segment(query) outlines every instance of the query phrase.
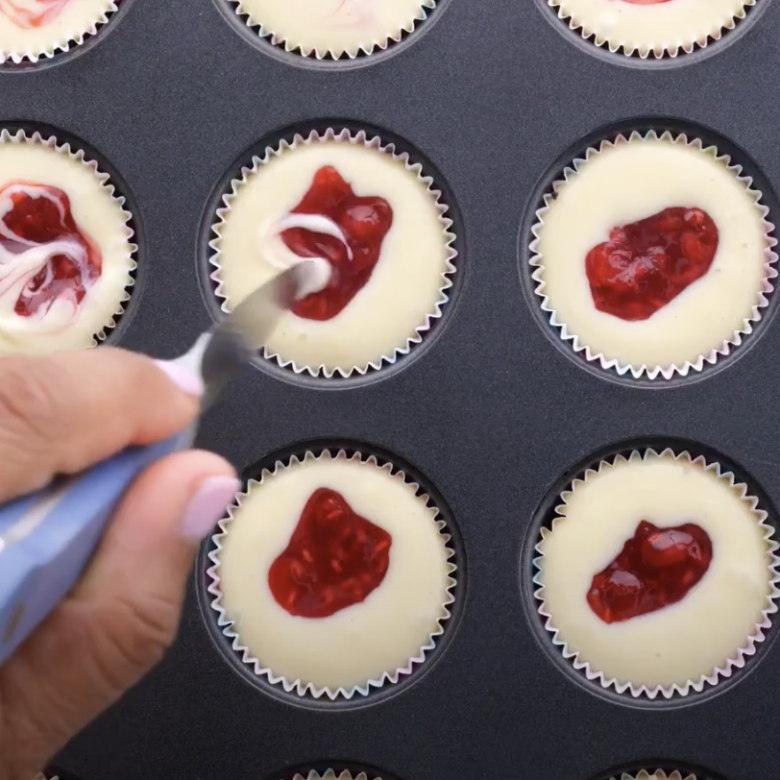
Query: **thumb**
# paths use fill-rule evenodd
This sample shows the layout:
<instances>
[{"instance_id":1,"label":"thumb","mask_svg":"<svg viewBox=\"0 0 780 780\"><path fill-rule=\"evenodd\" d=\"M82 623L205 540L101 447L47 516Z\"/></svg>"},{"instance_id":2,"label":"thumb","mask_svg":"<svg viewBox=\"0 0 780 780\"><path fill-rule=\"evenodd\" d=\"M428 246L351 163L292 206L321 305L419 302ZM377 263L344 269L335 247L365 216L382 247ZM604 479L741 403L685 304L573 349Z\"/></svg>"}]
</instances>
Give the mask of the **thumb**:
<instances>
[{"instance_id":1,"label":"thumb","mask_svg":"<svg viewBox=\"0 0 780 780\"><path fill-rule=\"evenodd\" d=\"M153 465L139 477L123 500L83 580L1 671L2 707L12 713L15 726L34 733L0 734L0 744L7 737L30 748L29 766L33 772L75 734L156 664L175 637L191 565L200 540L211 531L240 487L231 466L216 455L198 451L175 454Z\"/></svg>"}]
</instances>

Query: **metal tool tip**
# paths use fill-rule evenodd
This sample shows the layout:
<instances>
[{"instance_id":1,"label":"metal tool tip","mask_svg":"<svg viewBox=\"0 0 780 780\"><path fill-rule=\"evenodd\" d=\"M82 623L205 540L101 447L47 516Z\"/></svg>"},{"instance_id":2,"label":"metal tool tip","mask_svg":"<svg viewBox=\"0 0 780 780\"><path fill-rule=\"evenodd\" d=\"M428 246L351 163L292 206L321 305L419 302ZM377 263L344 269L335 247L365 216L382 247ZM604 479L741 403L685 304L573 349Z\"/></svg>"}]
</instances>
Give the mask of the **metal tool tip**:
<instances>
[{"instance_id":1,"label":"metal tool tip","mask_svg":"<svg viewBox=\"0 0 780 780\"><path fill-rule=\"evenodd\" d=\"M305 259L290 269L294 286L291 303L304 297L313 289L320 287L317 280L318 274L318 269L315 260L311 259Z\"/></svg>"}]
</instances>

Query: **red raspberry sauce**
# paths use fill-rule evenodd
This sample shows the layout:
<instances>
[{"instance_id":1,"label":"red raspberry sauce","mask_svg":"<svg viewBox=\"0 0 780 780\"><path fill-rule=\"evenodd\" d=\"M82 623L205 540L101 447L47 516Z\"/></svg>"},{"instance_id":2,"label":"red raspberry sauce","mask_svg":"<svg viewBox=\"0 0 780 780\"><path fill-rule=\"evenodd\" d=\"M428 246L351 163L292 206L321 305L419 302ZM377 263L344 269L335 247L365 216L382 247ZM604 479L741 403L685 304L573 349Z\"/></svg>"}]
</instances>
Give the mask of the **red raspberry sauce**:
<instances>
[{"instance_id":1,"label":"red raspberry sauce","mask_svg":"<svg viewBox=\"0 0 780 780\"><path fill-rule=\"evenodd\" d=\"M645 320L671 301L691 284L706 274L712 265L719 243L718 227L704 210L674 207L634 223L612 228L609 240L592 249L586 257L586 272L595 306L599 310L628 321Z\"/></svg>"},{"instance_id":2,"label":"red raspberry sauce","mask_svg":"<svg viewBox=\"0 0 780 780\"><path fill-rule=\"evenodd\" d=\"M713 556L711 540L705 531L695 524L687 523L678 527L661 529L646 521L641 521L633 538L628 540L619 556L601 572L594 576L587 598L590 608L606 623L620 622L661 609L682 600L707 572Z\"/></svg>"},{"instance_id":3,"label":"red raspberry sauce","mask_svg":"<svg viewBox=\"0 0 780 780\"><path fill-rule=\"evenodd\" d=\"M17 0L0 0L0 11L4 12L19 28L39 28L53 21L61 12L70 0L33 0L32 4L24 4Z\"/></svg>"},{"instance_id":4,"label":"red raspberry sauce","mask_svg":"<svg viewBox=\"0 0 780 780\"><path fill-rule=\"evenodd\" d=\"M276 602L292 615L310 618L323 618L362 601L381 584L387 572L392 538L390 534L354 512L341 494L331 489L319 488L309 499L286 550L279 555L270 568L268 582Z\"/></svg>"},{"instance_id":5,"label":"red raspberry sauce","mask_svg":"<svg viewBox=\"0 0 780 780\"><path fill-rule=\"evenodd\" d=\"M327 166L317 171L311 187L293 213L322 215L329 218L340 227L353 254L353 260L349 259L347 249L338 238L301 228L292 228L282 233L282 239L290 250L302 257L322 257L330 263L332 270L330 282L324 290L307 296L291 308L297 316L308 319L323 321L336 317L368 282L379 259L382 243L393 222L393 212L387 201L378 197L357 197L350 186L333 167Z\"/></svg>"},{"instance_id":6,"label":"red raspberry sauce","mask_svg":"<svg viewBox=\"0 0 780 780\"><path fill-rule=\"evenodd\" d=\"M0 243L10 254L21 255L33 248L64 240L80 246L84 251L85 265L76 255L57 254L50 257L44 267L26 285L15 305L15 314L22 316L33 316L42 307L48 307L59 297L69 294L73 295L77 304L81 303L86 293L86 285L92 283L100 276L102 261L100 252L84 234L79 231L72 214L69 198L65 192L55 187L18 181L9 183L0 189L0 206L10 199L12 206L0 219L4 229L0 236ZM9 238L8 232L20 240Z\"/></svg>"}]
</instances>

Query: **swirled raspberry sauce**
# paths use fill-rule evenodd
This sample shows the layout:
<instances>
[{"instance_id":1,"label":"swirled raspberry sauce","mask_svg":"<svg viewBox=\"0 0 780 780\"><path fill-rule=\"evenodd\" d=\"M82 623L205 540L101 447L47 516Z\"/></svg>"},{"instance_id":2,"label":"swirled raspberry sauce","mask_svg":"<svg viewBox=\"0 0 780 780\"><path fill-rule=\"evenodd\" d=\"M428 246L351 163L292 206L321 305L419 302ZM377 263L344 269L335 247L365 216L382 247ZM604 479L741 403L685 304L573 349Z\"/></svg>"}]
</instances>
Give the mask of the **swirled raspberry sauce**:
<instances>
[{"instance_id":1,"label":"swirled raspberry sauce","mask_svg":"<svg viewBox=\"0 0 780 780\"><path fill-rule=\"evenodd\" d=\"M333 167L327 166L317 171L310 189L292 213L320 215L328 218L339 226L352 253L351 260L345 243L335 237L301 228L290 228L282 233L282 239L290 250L302 257L322 257L330 263L332 270L331 278L325 289L307 296L293 305L292 310L299 317L322 321L336 317L368 282L379 259L383 240L393 223L393 213L388 201L378 197L357 197L350 186Z\"/></svg>"},{"instance_id":2,"label":"swirled raspberry sauce","mask_svg":"<svg viewBox=\"0 0 780 780\"><path fill-rule=\"evenodd\" d=\"M342 495L328 488L319 488L309 499L287 548L279 555L270 568L268 582L276 602L291 615L309 618L323 618L362 601L382 583L388 569L392 538L389 533L354 512Z\"/></svg>"},{"instance_id":3,"label":"swirled raspberry sauce","mask_svg":"<svg viewBox=\"0 0 780 780\"><path fill-rule=\"evenodd\" d=\"M711 540L705 531L695 524L689 523L677 527L660 529L645 520L637 528L634 537L628 540L615 560L601 572L594 576L587 598L590 607L599 618L606 623L622 622L637 616L653 612L682 600L707 572L713 556Z\"/></svg>"},{"instance_id":4,"label":"swirled raspberry sauce","mask_svg":"<svg viewBox=\"0 0 780 780\"><path fill-rule=\"evenodd\" d=\"M30 262L34 273L25 284L15 305L15 314L26 317L37 315L41 309L47 310L57 298L70 298L76 307L82 302L88 288L100 277L102 260L99 250L78 228L72 215L70 201L66 193L55 187L18 181L0 187L0 246L4 250L0 258L0 284L13 274L17 266Z\"/></svg>"},{"instance_id":5,"label":"swirled raspberry sauce","mask_svg":"<svg viewBox=\"0 0 780 780\"><path fill-rule=\"evenodd\" d=\"M71 0L0 0L0 11L6 15L19 27L28 29L41 27L55 20L64 8Z\"/></svg>"},{"instance_id":6,"label":"swirled raspberry sauce","mask_svg":"<svg viewBox=\"0 0 780 780\"><path fill-rule=\"evenodd\" d=\"M592 249L586 257L586 272L595 306L599 310L628 321L646 320L680 294L691 284L706 274L712 265L719 243L718 228L709 215L701 209L674 207L637 222L613 228L607 241Z\"/></svg>"}]
</instances>

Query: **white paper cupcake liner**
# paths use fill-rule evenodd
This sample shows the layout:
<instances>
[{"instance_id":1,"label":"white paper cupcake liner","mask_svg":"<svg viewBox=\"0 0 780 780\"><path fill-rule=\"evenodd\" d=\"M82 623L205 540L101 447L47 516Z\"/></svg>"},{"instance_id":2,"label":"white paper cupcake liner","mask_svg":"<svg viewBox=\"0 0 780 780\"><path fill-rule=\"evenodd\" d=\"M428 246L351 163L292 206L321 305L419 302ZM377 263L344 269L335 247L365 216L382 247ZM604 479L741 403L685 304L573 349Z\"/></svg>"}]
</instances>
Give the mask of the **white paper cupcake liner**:
<instances>
[{"instance_id":1,"label":"white paper cupcake liner","mask_svg":"<svg viewBox=\"0 0 780 780\"><path fill-rule=\"evenodd\" d=\"M725 33L735 29L738 23L745 19L750 8L756 5L756 0L743 0L744 5L718 30L700 34L695 40L674 40L660 41L656 44L645 49L627 43L610 40L576 20L564 7L566 0L547 0L548 5L562 22L566 24L570 30L580 34L583 39L600 48L605 48L614 54L619 53L627 57L637 57L645 61L651 57L655 59L676 58L681 54L690 54L697 49L705 49L710 42L719 42Z\"/></svg>"},{"instance_id":2,"label":"white paper cupcake liner","mask_svg":"<svg viewBox=\"0 0 780 780\"><path fill-rule=\"evenodd\" d=\"M116 0L112 0L96 19L92 20L84 29L74 28L65 31L47 45L37 49L32 48L6 51L0 50L0 64L8 63L19 64L26 62L34 64L44 59L50 59L61 53L65 53L78 46L83 44L87 38L96 35L101 27L109 22L113 14L119 10Z\"/></svg>"},{"instance_id":3,"label":"white paper cupcake liner","mask_svg":"<svg viewBox=\"0 0 780 780\"><path fill-rule=\"evenodd\" d=\"M780 558L777 554L780 545L773 537L775 530L767 521L768 513L758 507L758 499L749 494L747 485L737 482L734 474L721 468L719 462L708 463L703 455L694 458L686 451L678 453L668 447L660 453L651 448L641 451L634 451L627 457L620 455L599 462L597 467L588 468L581 477L576 478L570 487L561 494L551 529L541 528L541 541L534 547L539 554L534 560L535 573L533 580L536 587L534 595L539 604L537 611L544 621L544 627L550 633L552 642L577 671L582 671L587 679L599 684L605 690L613 689L620 694L629 693L633 698L646 697L654 701L659 695L668 700L676 694L683 697L692 692L700 693L708 686L715 686L722 680L731 678L736 671L744 668L750 658L756 654L759 644L764 641L772 623L772 616L778 612L777 600L780 596ZM770 591L759 621L744 646L736 650L736 656L727 660L724 666L716 668L710 673L680 685L648 687L644 685L637 686L630 682L621 683L609 677L579 657L579 653L570 649L562 638L544 599L541 563L544 557L542 542L552 533L571 494L591 477L615 463L667 456L702 467L706 471L710 472L740 494L740 498L749 506L763 532L770 561Z\"/></svg>"},{"instance_id":4,"label":"white paper cupcake liner","mask_svg":"<svg viewBox=\"0 0 780 780\"><path fill-rule=\"evenodd\" d=\"M381 777L372 773L370 777L367 773L362 771L356 774L346 770L338 772L332 769L328 769L322 774L316 771L311 771L305 775L297 773L293 776L291 780L381 780Z\"/></svg>"},{"instance_id":5,"label":"white paper cupcake liner","mask_svg":"<svg viewBox=\"0 0 780 780\"><path fill-rule=\"evenodd\" d=\"M236 15L245 22L246 26L256 31L259 37L266 39L273 45L278 47L289 53L296 53L304 57L310 57L320 61L329 58L335 60L346 58L353 60L360 56L367 56L379 51L384 51L391 45L399 42L406 36L411 35L419 24L427 19L431 11L435 9L438 0L420 0L420 8L413 18L403 25L393 30L388 31L386 37L382 40L373 41L369 46L361 45L354 51L336 51L303 46L299 44L292 44L283 36L264 24L261 20L254 17L249 10L245 9L241 0L228 0L234 6Z\"/></svg>"},{"instance_id":6,"label":"white paper cupcake liner","mask_svg":"<svg viewBox=\"0 0 780 780\"><path fill-rule=\"evenodd\" d=\"M444 308L450 299L449 291L453 284L452 278L457 271L455 263L458 253L454 245L457 237L451 230L453 223L446 215L450 207L442 201L442 192L435 188L435 182L431 176L426 175L421 164L412 162L407 152L397 153L393 143L384 144L379 136L369 136L362 130L354 134L347 129L337 130L329 128L323 133L313 130L306 136L295 134L291 140L282 140L277 147L267 147L262 156L253 156L251 167L242 167L240 177L231 181L230 192L223 196L224 206L217 209L217 220L211 227L216 237L210 241L209 245L213 253L208 260L214 269L209 278L216 283L215 295L222 300L221 308L226 314L231 311L226 298L221 278L221 247L222 227L231 209L231 204L240 193L241 189L258 170L272 159L294 151L298 146L318 143L335 142L362 145L388 155L399 162L425 186L437 209L446 247L446 265L441 277L441 284L432 311L426 315L425 321L416 327L415 334L389 354L361 366L343 366L330 369L323 365L316 366L302 365L265 347L262 353L264 358L298 375L306 373L314 377L332 378L337 375L344 379L356 374L363 376L372 370L378 371L384 366L391 365L410 352L415 345L421 343L434 322L442 317Z\"/></svg>"},{"instance_id":7,"label":"white paper cupcake liner","mask_svg":"<svg viewBox=\"0 0 780 780\"><path fill-rule=\"evenodd\" d=\"M446 623L451 617L450 607L455 601L453 590L457 584L455 577L457 566L452 560L456 554L451 544L451 535L446 532L446 523L443 519L434 521L443 539L447 553L447 581L446 594L439 619L425 642L414 657L410 658L405 666L384 672L380 678L367 680L363 684L349 688L318 687L311 683L278 675L271 669L264 666L241 641L239 634L233 630L234 623L227 615L222 605L221 579L220 575L222 539L228 535L230 523L241 508L242 501L253 489L262 485L264 481L296 465L310 460L333 459L374 465L396 479L402 480L419 500L428 506L436 507L430 496L424 493L418 494L421 489L420 485L414 482L399 468L390 463L380 464L375 456L356 453L350 456L343 450L325 450L318 455L308 450L301 457L292 456L288 462L276 461L273 470L263 469L259 480L253 479L249 481L246 490L238 495L233 505L228 509L227 516L218 524L219 532L212 536L214 550L208 554L213 565L206 572L211 581L207 590L214 598L210 604L217 614L217 623L225 637L230 640L232 648L255 674L266 679L272 684L281 686L287 693L294 693L301 697L309 695L316 699L325 696L331 700L339 698L351 699L356 695L366 696L374 689L397 683L425 661L428 653L434 649L438 639L444 632Z\"/></svg>"},{"instance_id":8,"label":"white paper cupcake liner","mask_svg":"<svg viewBox=\"0 0 780 780\"><path fill-rule=\"evenodd\" d=\"M127 265L128 269L124 292L110 320L106 322L100 331L94 334L92 346L96 346L107 338L110 332L116 325L118 320L124 313L126 304L130 299L130 292L135 283L133 273L137 268L135 257L139 247L132 242L134 232L130 224L133 215L125 208L125 198L117 193L109 175L100 170L97 161L88 159L83 149L73 149L69 143L60 144L55 136L44 137L38 130L29 136L21 129L13 133L3 128L0 132L0 144L16 144L39 145L49 148L84 166L91 171L102 190L108 194L121 210L124 223L124 235L128 242Z\"/></svg>"},{"instance_id":9,"label":"white paper cupcake liner","mask_svg":"<svg viewBox=\"0 0 780 780\"><path fill-rule=\"evenodd\" d=\"M704 778L698 778L694 773L681 773L678 769L669 773L663 770L642 769L637 773L628 773L624 772L619 775L614 776L611 780L704 780Z\"/></svg>"},{"instance_id":10,"label":"white paper cupcake liner","mask_svg":"<svg viewBox=\"0 0 780 780\"><path fill-rule=\"evenodd\" d=\"M531 254L530 265L535 269L532 273L535 293L540 300L542 310L548 314L550 324L558 329L561 340L568 342L575 353L582 354L588 362L598 363L604 370L612 370L620 376L631 375L635 379L646 377L651 380L662 378L668 380L677 375L685 378L692 372L701 372L706 365L714 365L719 359L727 356L753 332L755 324L761 320L775 286L773 281L779 275L775 267L779 256L774 250L778 242L772 235L776 227L769 219L769 208L762 203L763 193L754 187L752 177L744 175L742 166L732 161L729 155L719 153L714 145L707 146L698 138L689 139L685 133L675 134L668 131L659 136L656 131L652 130L644 134L634 130L628 137L621 133L614 140L604 139L597 149L592 147L587 150L584 157L575 158L562 172L562 177L555 180L551 191L544 195L544 205L535 212L536 220L532 228L533 239L529 246ZM668 141L684 144L709 155L727 167L741 183L761 214L766 246L765 251L764 274L758 294L758 301L753 307L749 317L744 318L742 325L729 339L692 361L687 361L681 365L657 366L625 364L618 359L609 359L583 342L577 334L572 332L552 305L545 291L544 270L544 259L540 252L540 235L546 215L555 201L558 188L569 182L587 163L606 149L622 144L641 140Z\"/></svg>"}]
</instances>

